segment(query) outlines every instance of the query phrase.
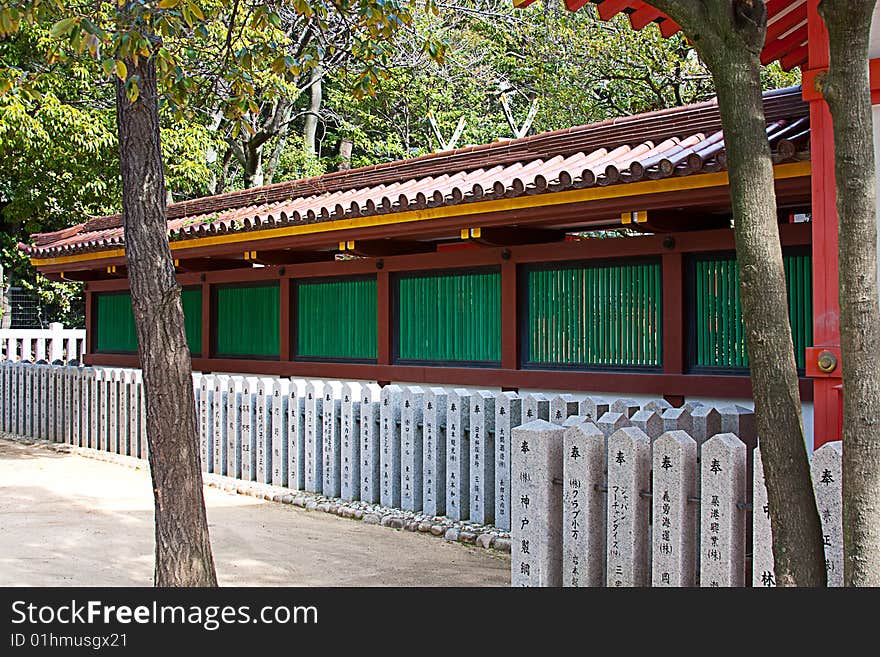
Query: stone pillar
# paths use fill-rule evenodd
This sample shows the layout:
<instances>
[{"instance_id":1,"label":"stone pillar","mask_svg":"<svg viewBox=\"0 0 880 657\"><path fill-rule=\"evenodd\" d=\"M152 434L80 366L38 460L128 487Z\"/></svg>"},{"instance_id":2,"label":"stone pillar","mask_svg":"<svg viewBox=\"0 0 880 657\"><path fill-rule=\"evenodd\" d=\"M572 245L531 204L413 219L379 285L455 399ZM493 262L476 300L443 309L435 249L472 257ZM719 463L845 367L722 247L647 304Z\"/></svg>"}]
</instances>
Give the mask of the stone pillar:
<instances>
[{"instance_id":1,"label":"stone pillar","mask_svg":"<svg viewBox=\"0 0 880 657\"><path fill-rule=\"evenodd\" d=\"M544 395L540 393L530 393L523 398L522 409L522 422L525 423L531 422L537 419L549 420L550 410L550 400Z\"/></svg>"},{"instance_id":2,"label":"stone pillar","mask_svg":"<svg viewBox=\"0 0 880 657\"><path fill-rule=\"evenodd\" d=\"M667 410L673 408L669 402L659 397L658 399L650 400L642 406L642 410L655 412L661 416Z\"/></svg>"},{"instance_id":3,"label":"stone pillar","mask_svg":"<svg viewBox=\"0 0 880 657\"><path fill-rule=\"evenodd\" d=\"M433 516L444 515L446 511L446 417L448 400L446 390L438 387L431 387L425 391L423 399L423 497L422 501L424 514Z\"/></svg>"},{"instance_id":4,"label":"stone pillar","mask_svg":"<svg viewBox=\"0 0 880 657\"><path fill-rule=\"evenodd\" d=\"M471 521L483 525L490 525L494 523L495 505L495 395L489 391L483 390L472 393L470 403L470 499L469 516Z\"/></svg>"},{"instance_id":5,"label":"stone pillar","mask_svg":"<svg viewBox=\"0 0 880 657\"><path fill-rule=\"evenodd\" d=\"M495 411L495 526L505 531L510 531L511 487L511 443L512 429L520 425L522 416L522 399L514 392L502 392L497 396Z\"/></svg>"},{"instance_id":6,"label":"stone pillar","mask_svg":"<svg viewBox=\"0 0 880 657\"><path fill-rule=\"evenodd\" d=\"M745 585L745 519L746 445L731 432L716 435L705 442L701 449L701 533L700 584L705 587L740 587Z\"/></svg>"},{"instance_id":7,"label":"stone pillar","mask_svg":"<svg viewBox=\"0 0 880 657\"><path fill-rule=\"evenodd\" d=\"M694 408L690 411L693 424L693 431L691 435L699 445L715 435L721 432L721 417L719 413L715 408L707 406L699 406Z\"/></svg>"},{"instance_id":8,"label":"stone pillar","mask_svg":"<svg viewBox=\"0 0 880 657\"><path fill-rule=\"evenodd\" d=\"M664 431L674 431L679 430L684 431L690 435L693 433L693 420L689 411L685 407L679 408L671 408L663 411L662 416Z\"/></svg>"},{"instance_id":9,"label":"stone pillar","mask_svg":"<svg viewBox=\"0 0 880 657\"><path fill-rule=\"evenodd\" d=\"M323 488L323 383L316 381L309 384L306 394L305 405L305 489L310 492L322 492Z\"/></svg>"},{"instance_id":10,"label":"stone pillar","mask_svg":"<svg viewBox=\"0 0 880 657\"><path fill-rule=\"evenodd\" d=\"M244 381L242 377L236 376L231 376L223 379L226 383L225 446L225 474L230 477L237 478L242 478L242 412Z\"/></svg>"},{"instance_id":11,"label":"stone pillar","mask_svg":"<svg viewBox=\"0 0 880 657\"><path fill-rule=\"evenodd\" d=\"M358 383L351 382L345 384L342 391L341 418L341 498L348 501L360 500L360 399L362 392L362 386Z\"/></svg>"},{"instance_id":12,"label":"stone pillar","mask_svg":"<svg viewBox=\"0 0 880 657\"><path fill-rule=\"evenodd\" d=\"M102 449L102 437L101 424L104 417L102 400L104 399L103 392L103 380L104 370L97 367L94 371L94 377L92 381L91 401L92 405L91 409L90 418L91 426L89 447L93 449Z\"/></svg>"},{"instance_id":13,"label":"stone pillar","mask_svg":"<svg viewBox=\"0 0 880 657\"><path fill-rule=\"evenodd\" d=\"M608 440L607 468L608 472L607 517L607 586L612 587L646 586L650 583L649 560L650 535L649 531L650 503L641 493L649 491L650 479L650 438L636 427L625 427L616 431Z\"/></svg>"},{"instance_id":14,"label":"stone pillar","mask_svg":"<svg viewBox=\"0 0 880 657\"><path fill-rule=\"evenodd\" d=\"M214 426L214 377L210 375L202 375L199 384L201 400L199 411L200 455L203 472L213 472L214 464L214 442L213 438Z\"/></svg>"},{"instance_id":15,"label":"stone pillar","mask_svg":"<svg viewBox=\"0 0 880 657\"><path fill-rule=\"evenodd\" d=\"M75 444L76 428L76 419L74 416L74 402L73 397L79 369L78 367L69 366L64 368L63 372L64 382L64 403L62 415L62 424L63 438L64 442L71 445Z\"/></svg>"},{"instance_id":16,"label":"stone pillar","mask_svg":"<svg viewBox=\"0 0 880 657\"><path fill-rule=\"evenodd\" d=\"M291 379L287 407L288 417L287 421L288 431L287 435L288 473L288 487L297 490L305 490L305 445L306 441L305 412L305 404L308 393L308 384L303 379Z\"/></svg>"},{"instance_id":17,"label":"stone pillar","mask_svg":"<svg viewBox=\"0 0 880 657\"><path fill-rule=\"evenodd\" d=\"M563 464L563 585L567 587L597 587L604 585L605 539L605 463L605 437L592 421L583 421L564 428Z\"/></svg>"},{"instance_id":18,"label":"stone pillar","mask_svg":"<svg viewBox=\"0 0 880 657\"><path fill-rule=\"evenodd\" d=\"M446 447L447 457L446 504L448 517L454 520L464 520L469 518L470 488L470 455L469 424L470 390L458 388L448 392L447 403L447 442Z\"/></svg>"},{"instance_id":19,"label":"stone pillar","mask_svg":"<svg viewBox=\"0 0 880 657\"><path fill-rule=\"evenodd\" d=\"M653 441L658 439L664 432L664 423L662 419L656 412L647 410L638 410L630 419L631 424L644 432Z\"/></svg>"},{"instance_id":20,"label":"stone pillar","mask_svg":"<svg viewBox=\"0 0 880 657\"><path fill-rule=\"evenodd\" d=\"M828 587L842 587L844 583L844 565L842 507L842 441L833 441L825 444L813 453L811 460L811 470L815 497L822 527Z\"/></svg>"},{"instance_id":21,"label":"stone pillar","mask_svg":"<svg viewBox=\"0 0 880 657\"><path fill-rule=\"evenodd\" d=\"M143 420L140 416L140 394L137 382L138 371L129 369L126 373L126 385L128 392L128 417L129 427L128 431L129 439L129 451L131 456L138 458L146 458L140 451L139 438L140 424ZM209 416L209 422L212 422L212 417Z\"/></svg>"},{"instance_id":22,"label":"stone pillar","mask_svg":"<svg viewBox=\"0 0 880 657\"><path fill-rule=\"evenodd\" d=\"M600 418L609 411L610 407L609 403L601 397L593 396L587 396L579 400L578 415L596 424Z\"/></svg>"},{"instance_id":23,"label":"stone pillar","mask_svg":"<svg viewBox=\"0 0 880 657\"><path fill-rule=\"evenodd\" d=\"M402 391L399 385L386 385L382 390L380 396L380 499L382 506L400 508L400 403Z\"/></svg>"},{"instance_id":24,"label":"stone pillar","mask_svg":"<svg viewBox=\"0 0 880 657\"><path fill-rule=\"evenodd\" d=\"M118 437L120 454L128 456L131 455L131 443L129 431L130 425L129 417L130 407L129 396L130 398L130 387L128 381L128 371L123 369L118 372ZM195 410L199 411L201 407L197 406Z\"/></svg>"},{"instance_id":25,"label":"stone pillar","mask_svg":"<svg viewBox=\"0 0 880 657\"><path fill-rule=\"evenodd\" d=\"M513 429L512 475L511 586L557 587L562 585L562 487L558 483L563 477L564 428L543 420L536 420Z\"/></svg>"},{"instance_id":26,"label":"stone pillar","mask_svg":"<svg viewBox=\"0 0 880 657\"><path fill-rule=\"evenodd\" d=\"M256 480L261 483L272 484L272 399L274 387L274 379L266 377L258 378L255 400L255 442Z\"/></svg>"},{"instance_id":27,"label":"stone pillar","mask_svg":"<svg viewBox=\"0 0 880 657\"><path fill-rule=\"evenodd\" d=\"M342 383L338 381L329 381L324 386L322 416L323 421L322 436L323 445L322 450L322 458L323 462L322 471L322 493L328 497L340 497L341 487L341 407Z\"/></svg>"},{"instance_id":28,"label":"stone pillar","mask_svg":"<svg viewBox=\"0 0 880 657\"><path fill-rule=\"evenodd\" d=\"M290 380L281 378L274 381L274 387L272 392L271 411L272 416L271 439L272 466L271 471L271 483L275 486L288 486L289 481L288 468L289 461L288 448L288 401L290 393Z\"/></svg>"},{"instance_id":29,"label":"stone pillar","mask_svg":"<svg viewBox=\"0 0 880 657\"><path fill-rule=\"evenodd\" d=\"M731 433L735 435L744 442L747 447L751 449L755 447L757 443L757 433L755 416L753 410L736 404L721 405L718 410L721 420L720 433Z\"/></svg>"},{"instance_id":30,"label":"stone pillar","mask_svg":"<svg viewBox=\"0 0 880 657\"><path fill-rule=\"evenodd\" d=\"M683 431L670 431L662 434L653 444L653 530L652 585L663 587L693 587L696 583L697 504L690 502L696 495L697 446L695 441Z\"/></svg>"},{"instance_id":31,"label":"stone pillar","mask_svg":"<svg viewBox=\"0 0 880 657\"><path fill-rule=\"evenodd\" d=\"M579 401L576 396L569 394L560 394L551 398L550 403L550 420L552 423L562 425L568 417L577 415L579 410Z\"/></svg>"},{"instance_id":32,"label":"stone pillar","mask_svg":"<svg viewBox=\"0 0 880 657\"><path fill-rule=\"evenodd\" d=\"M401 399L401 478L400 482L401 508L408 511L418 511L422 510L423 488L423 402L424 392L421 387L409 386L403 388Z\"/></svg>"},{"instance_id":33,"label":"stone pillar","mask_svg":"<svg viewBox=\"0 0 880 657\"><path fill-rule=\"evenodd\" d=\"M372 503L378 503L380 499L380 470L379 409L381 390L377 384L368 384L363 387L361 395L360 420L360 499L365 502Z\"/></svg>"},{"instance_id":34,"label":"stone pillar","mask_svg":"<svg viewBox=\"0 0 880 657\"><path fill-rule=\"evenodd\" d=\"M631 426L629 418L623 413L609 411L601 416L597 423L597 427L602 431L606 438L610 438L615 433L621 429Z\"/></svg>"},{"instance_id":35,"label":"stone pillar","mask_svg":"<svg viewBox=\"0 0 880 657\"><path fill-rule=\"evenodd\" d=\"M622 414L628 418L632 418L640 409L639 405L637 401L629 398L618 398L610 406L609 412Z\"/></svg>"},{"instance_id":36,"label":"stone pillar","mask_svg":"<svg viewBox=\"0 0 880 657\"><path fill-rule=\"evenodd\" d=\"M210 378L209 382L212 392L210 400L210 437L211 445L208 449L210 456L209 471L215 474L222 475L227 473L227 418L228 406L227 397L230 378L222 375L215 375Z\"/></svg>"},{"instance_id":37,"label":"stone pillar","mask_svg":"<svg viewBox=\"0 0 880 657\"><path fill-rule=\"evenodd\" d=\"M257 382L257 377L243 377L240 406L241 438L241 479L247 481L254 481L256 464L255 454L256 448L255 426L256 418L256 405L255 401Z\"/></svg>"}]
</instances>

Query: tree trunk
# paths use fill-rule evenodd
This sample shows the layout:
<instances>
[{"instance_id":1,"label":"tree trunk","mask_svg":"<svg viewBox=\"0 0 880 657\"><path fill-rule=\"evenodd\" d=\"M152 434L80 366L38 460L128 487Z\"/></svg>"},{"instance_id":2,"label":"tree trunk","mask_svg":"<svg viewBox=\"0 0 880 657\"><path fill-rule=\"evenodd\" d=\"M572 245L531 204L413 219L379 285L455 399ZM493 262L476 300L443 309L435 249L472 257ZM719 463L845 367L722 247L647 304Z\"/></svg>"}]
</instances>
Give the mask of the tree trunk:
<instances>
[{"instance_id":1,"label":"tree trunk","mask_svg":"<svg viewBox=\"0 0 880 657\"><path fill-rule=\"evenodd\" d=\"M146 423L150 465L155 501L155 586L217 586L208 530L204 500L190 358L185 333L183 311L167 236L164 174L160 146L156 72L154 60L141 57L137 62L126 61L129 76L139 75L139 97L133 104L128 100L122 81L116 81L116 99L123 195L123 217L127 264L146 398Z\"/></svg>"},{"instance_id":2,"label":"tree trunk","mask_svg":"<svg viewBox=\"0 0 880 657\"><path fill-rule=\"evenodd\" d=\"M842 2L838 0L823 0L818 7L829 32L830 66L821 83L821 91L830 108L834 129L839 251L839 287L842 370L844 391L843 474L844 578L848 586L880 586L880 305L878 301L877 238L874 142L868 58L870 30L875 2Z\"/></svg>"},{"instance_id":3,"label":"tree trunk","mask_svg":"<svg viewBox=\"0 0 880 657\"><path fill-rule=\"evenodd\" d=\"M766 9L763 3L746 0L714 0L696 6L687 0L659 0L651 3L680 24L713 75L725 138L740 281L739 291L749 359L756 418L768 495L777 585L784 586L825 586L826 574L820 522L814 496L804 438L798 380L787 307L786 283L777 222L773 167L767 138L760 83L760 56L766 28Z\"/></svg>"},{"instance_id":4,"label":"tree trunk","mask_svg":"<svg viewBox=\"0 0 880 657\"><path fill-rule=\"evenodd\" d=\"M244 150L246 154L243 170L243 180L245 189L263 186L264 182L263 161L263 152L262 143L258 146L252 146L249 142L245 144Z\"/></svg>"},{"instance_id":5,"label":"tree trunk","mask_svg":"<svg viewBox=\"0 0 880 657\"><path fill-rule=\"evenodd\" d=\"M310 99L310 103L308 112L305 117L304 126L304 135L305 149L313 154L317 154L317 144L316 137L319 114L322 104L322 73L319 65L313 68L311 74Z\"/></svg>"}]
</instances>

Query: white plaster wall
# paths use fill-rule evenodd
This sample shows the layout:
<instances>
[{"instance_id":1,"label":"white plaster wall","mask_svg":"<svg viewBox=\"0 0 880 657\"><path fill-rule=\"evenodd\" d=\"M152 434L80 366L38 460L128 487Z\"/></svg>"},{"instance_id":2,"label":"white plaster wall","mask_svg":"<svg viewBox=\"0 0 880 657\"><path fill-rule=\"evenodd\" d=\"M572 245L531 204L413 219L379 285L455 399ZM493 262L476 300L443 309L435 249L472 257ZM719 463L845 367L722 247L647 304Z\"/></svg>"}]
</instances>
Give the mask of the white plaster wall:
<instances>
[{"instance_id":1,"label":"white plaster wall","mask_svg":"<svg viewBox=\"0 0 880 657\"><path fill-rule=\"evenodd\" d=\"M869 58L877 58L880 54L880 5L876 5L872 20L869 48Z\"/></svg>"}]
</instances>

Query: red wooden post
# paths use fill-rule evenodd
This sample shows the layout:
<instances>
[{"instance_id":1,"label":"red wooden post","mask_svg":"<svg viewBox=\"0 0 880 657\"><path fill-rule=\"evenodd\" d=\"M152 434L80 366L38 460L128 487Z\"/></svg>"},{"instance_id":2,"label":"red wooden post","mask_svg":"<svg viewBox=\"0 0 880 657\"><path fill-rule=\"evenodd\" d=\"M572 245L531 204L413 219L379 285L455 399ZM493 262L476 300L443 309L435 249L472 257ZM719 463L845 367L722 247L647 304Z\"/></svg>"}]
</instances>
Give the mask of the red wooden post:
<instances>
[{"instance_id":1,"label":"red wooden post","mask_svg":"<svg viewBox=\"0 0 880 657\"><path fill-rule=\"evenodd\" d=\"M97 324L94 314L94 293L90 291L87 283L85 286L85 321L86 325L85 354L91 354L95 347L96 343L94 334Z\"/></svg>"},{"instance_id":2,"label":"red wooden post","mask_svg":"<svg viewBox=\"0 0 880 657\"><path fill-rule=\"evenodd\" d=\"M813 363L825 348L839 354L840 339L838 291L838 236L833 134L830 113L824 99L812 89L805 85L804 96L810 102L812 186L814 348L807 351L808 368L813 371ZM818 373L814 379L814 448L842 437L839 403L840 396L836 388L842 384L840 364L830 373ZM809 69L814 72L828 67L828 35L817 9L819 0L810 0L808 7L809 47Z\"/></svg>"},{"instance_id":3,"label":"red wooden post","mask_svg":"<svg viewBox=\"0 0 880 657\"><path fill-rule=\"evenodd\" d=\"M208 358L212 356L212 320L211 285L204 280L201 284L202 301L201 342L202 345L200 357L204 358Z\"/></svg>"},{"instance_id":4,"label":"red wooden post","mask_svg":"<svg viewBox=\"0 0 880 657\"><path fill-rule=\"evenodd\" d=\"M501 266L501 368L507 370L515 370L519 365L519 330L517 264L506 259Z\"/></svg>"},{"instance_id":5,"label":"red wooden post","mask_svg":"<svg viewBox=\"0 0 880 657\"><path fill-rule=\"evenodd\" d=\"M378 271L377 276L377 341L377 365L391 365L392 341L391 327L392 320L391 313L391 288L389 271Z\"/></svg>"},{"instance_id":6,"label":"red wooden post","mask_svg":"<svg viewBox=\"0 0 880 657\"><path fill-rule=\"evenodd\" d=\"M281 361L290 361L292 357L292 310L291 279L285 277L280 280L280 348L279 357Z\"/></svg>"}]
</instances>

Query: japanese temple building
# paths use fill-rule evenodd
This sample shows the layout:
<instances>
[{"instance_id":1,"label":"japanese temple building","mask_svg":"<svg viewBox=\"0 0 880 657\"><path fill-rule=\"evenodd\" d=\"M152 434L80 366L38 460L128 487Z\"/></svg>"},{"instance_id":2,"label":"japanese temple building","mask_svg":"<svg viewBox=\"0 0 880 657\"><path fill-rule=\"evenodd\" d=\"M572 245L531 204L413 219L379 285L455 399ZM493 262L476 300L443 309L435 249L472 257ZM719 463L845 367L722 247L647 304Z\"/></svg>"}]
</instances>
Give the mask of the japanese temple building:
<instances>
[{"instance_id":1,"label":"japanese temple building","mask_svg":"<svg viewBox=\"0 0 880 657\"><path fill-rule=\"evenodd\" d=\"M739 304L724 141L716 104L709 102L502 142L465 148L169 205L169 236L180 283L194 370L290 376L592 392L614 395L663 395L675 403L687 398L746 401L751 395ZM788 301L806 425L815 447L840 438L841 396L837 247L833 144L829 111L813 80L828 64L827 34L817 12L818 0L770 0L763 61L802 68L803 87L765 93L767 133L773 155L780 235L788 284ZM22 246L38 270L55 279L86 281L87 364L137 367L137 347L127 283L120 215L92 218L67 230L33 236L33 245ZM635 30L655 22L666 37L680 28L651 6L637 0L604 0L595 3L604 20L624 11ZM880 59L871 62L876 144L880 142ZM871 57L880 57L880 21L875 20ZM569 9L578 10L585 0L571 0Z\"/></svg>"},{"instance_id":2,"label":"japanese temple building","mask_svg":"<svg viewBox=\"0 0 880 657\"><path fill-rule=\"evenodd\" d=\"M168 207L170 244L183 293L187 332L195 370L573 391L728 399L751 397L739 304L724 143L716 103L705 103L600 123L173 204ZM808 355L814 344L814 260L811 212L810 110L798 87L765 94L767 131L773 153L780 226L802 399L808 406L815 393ZM24 248L38 269L54 279L85 280L88 364L137 367L137 341L128 290L120 215L94 218L64 231L33 236L33 245Z\"/></svg>"}]
</instances>

